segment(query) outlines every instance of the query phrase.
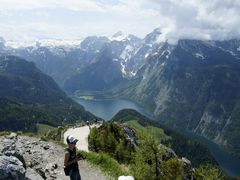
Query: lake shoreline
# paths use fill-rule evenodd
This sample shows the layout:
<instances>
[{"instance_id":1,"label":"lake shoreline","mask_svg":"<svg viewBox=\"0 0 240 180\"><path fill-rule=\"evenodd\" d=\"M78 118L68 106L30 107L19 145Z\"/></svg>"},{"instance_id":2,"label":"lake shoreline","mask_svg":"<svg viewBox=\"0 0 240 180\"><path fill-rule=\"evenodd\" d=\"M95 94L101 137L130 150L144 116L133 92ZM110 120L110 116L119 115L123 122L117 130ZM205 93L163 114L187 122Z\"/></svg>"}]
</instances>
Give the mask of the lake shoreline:
<instances>
[{"instance_id":1,"label":"lake shoreline","mask_svg":"<svg viewBox=\"0 0 240 180\"><path fill-rule=\"evenodd\" d=\"M74 96L74 98L72 97L76 102L84 106L86 110L94 114L95 115L107 120L109 120L119 111L123 109L133 109L138 111L142 114L146 116L151 119L156 120L155 118L151 117L149 117L148 113L146 113L144 108L140 106L136 103L130 100L120 99L116 98L112 98L102 99L104 98L96 99L82 99L78 96ZM199 142L207 147L210 151L215 159L218 163L222 170L228 174L233 177L239 177L240 175L240 168L238 170L237 167L240 167L240 160L239 158L221 149L218 145L206 138L202 136L195 134L192 132L182 131L174 129L178 132L186 136Z\"/></svg>"}]
</instances>

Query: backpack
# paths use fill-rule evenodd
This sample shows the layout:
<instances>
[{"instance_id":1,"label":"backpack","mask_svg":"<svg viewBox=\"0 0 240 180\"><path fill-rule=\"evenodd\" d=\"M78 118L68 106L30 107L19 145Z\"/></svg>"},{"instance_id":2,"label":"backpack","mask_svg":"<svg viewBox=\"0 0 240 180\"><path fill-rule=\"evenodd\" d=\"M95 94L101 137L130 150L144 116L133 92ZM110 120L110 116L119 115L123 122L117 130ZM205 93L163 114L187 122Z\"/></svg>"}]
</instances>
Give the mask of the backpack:
<instances>
[{"instance_id":1,"label":"backpack","mask_svg":"<svg viewBox=\"0 0 240 180\"><path fill-rule=\"evenodd\" d=\"M64 172L66 176L70 176L71 167L67 166L68 167L64 167Z\"/></svg>"}]
</instances>

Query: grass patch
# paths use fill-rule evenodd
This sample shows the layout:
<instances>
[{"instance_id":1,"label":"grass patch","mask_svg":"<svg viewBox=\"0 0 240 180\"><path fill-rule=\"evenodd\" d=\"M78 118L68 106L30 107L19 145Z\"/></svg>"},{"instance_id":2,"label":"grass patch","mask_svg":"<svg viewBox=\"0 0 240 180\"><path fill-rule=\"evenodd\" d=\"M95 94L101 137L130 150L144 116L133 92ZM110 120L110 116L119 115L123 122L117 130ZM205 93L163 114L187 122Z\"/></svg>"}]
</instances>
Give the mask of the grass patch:
<instances>
[{"instance_id":1,"label":"grass patch","mask_svg":"<svg viewBox=\"0 0 240 180\"><path fill-rule=\"evenodd\" d=\"M112 158L108 155L103 153L87 152L83 151L79 151L87 161L94 165L95 165L101 169L104 173L115 179L122 175L129 175L129 174L128 170L120 165L116 160Z\"/></svg>"},{"instance_id":2,"label":"grass patch","mask_svg":"<svg viewBox=\"0 0 240 180\"><path fill-rule=\"evenodd\" d=\"M77 96L81 99L88 100L93 100L94 98L94 96Z\"/></svg>"},{"instance_id":3,"label":"grass patch","mask_svg":"<svg viewBox=\"0 0 240 180\"><path fill-rule=\"evenodd\" d=\"M47 132L54 129L55 127L45 124L41 124L40 123L36 124L37 131L36 134L41 136L42 135L46 134Z\"/></svg>"},{"instance_id":4,"label":"grass patch","mask_svg":"<svg viewBox=\"0 0 240 180\"><path fill-rule=\"evenodd\" d=\"M166 135L164 132L164 130L160 128L152 126L143 126L139 124L137 120L131 120L126 122L128 125L136 130L139 135L140 131L141 133L153 135L152 136L158 140L159 142L171 140L171 137Z\"/></svg>"},{"instance_id":5,"label":"grass patch","mask_svg":"<svg viewBox=\"0 0 240 180\"><path fill-rule=\"evenodd\" d=\"M11 132L7 131L0 131L0 136L6 136L10 135Z\"/></svg>"}]
</instances>

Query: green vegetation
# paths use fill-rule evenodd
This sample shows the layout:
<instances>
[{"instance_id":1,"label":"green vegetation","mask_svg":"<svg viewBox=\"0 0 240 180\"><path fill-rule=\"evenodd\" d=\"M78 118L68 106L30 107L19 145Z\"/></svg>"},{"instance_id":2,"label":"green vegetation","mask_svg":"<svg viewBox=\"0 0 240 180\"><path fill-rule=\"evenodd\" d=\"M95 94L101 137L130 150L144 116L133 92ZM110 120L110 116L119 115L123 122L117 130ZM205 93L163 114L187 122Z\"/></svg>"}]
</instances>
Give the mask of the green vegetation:
<instances>
[{"instance_id":1,"label":"green vegetation","mask_svg":"<svg viewBox=\"0 0 240 180\"><path fill-rule=\"evenodd\" d=\"M136 111L134 110L129 109L125 109L118 112L113 118L114 121L123 122L124 122L135 128L136 128L137 131L142 131L150 134L154 137L158 139L163 144L173 149L176 153L177 154L182 157L186 157L190 160L193 165L193 166L197 166L201 164L216 164L216 162L212 156L209 150L203 145L199 143L198 142L186 137L167 127L142 115Z\"/></svg>"},{"instance_id":2,"label":"green vegetation","mask_svg":"<svg viewBox=\"0 0 240 180\"><path fill-rule=\"evenodd\" d=\"M89 100L93 100L95 98L92 96L79 96L80 99Z\"/></svg>"},{"instance_id":3,"label":"green vegetation","mask_svg":"<svg viewBox=\"0 0 240 180\"><path fill-rule=\"evenodd\" d=\"M134 150L134 149L130 142L126 137L124 130L119 124L111 122L110 123L106 122L99 128L95 127L91 129L89 137L89 149L96 152L104 152L108 154L119 162L122 163L130 163Z\"/></svg>"},{"instance_id":4,"label":"green vegetation","mask_svg":"<svg viewBox=\"0 0 240 180\"><path fill-rule=\"evenodd\" d=\"M211 180L219 180L224 179L224 176L222 172L216 167L211 165L207 165L203 166L202 165L198 167L193 174L194 178L196 178L196 180L204 180L202 179Z\"/></svg>"},{"instance_id":5,"label":"green vegetation","mask_svg":"<svg viewBox=\"0 0 240 180\"><path fill-rule=\"evenodd\" d=\"M106 91L94 91L86 90L88 91L81 90L77 90L74 92L74 96L80 98L85 98L85 97L89 98L89 97L93 99L110 99L114 98L114 97L111 91L112 91L112 90L108 92Z\"/></svg>"},{"instance_id":6,"label":"green vegetation","mask_svg":"<svg viewBox=\"0 0 240 180\"><path fill-rule=\"evenodd\" d=\"M173 158L166 161L163 161L160 167L161 171L162 169L162 174L163 174L161 179L166 180L174 179L179 180L185 179L184 178L184 167L183 162L179 161L179 159L175 158Z\"/></svg>"},{"instance_id":7,"label":"green vegetation","mask_svg":"<svg viewBox=\"0 0 240 180\"><path fill-rule=\"evenodd\" d=\"M46 141L51 140L55 141L60 144L62 143L62 136L65 131L70 127L66 125L67 126L61 126L57 128L50 129L48 132L41 136L41 139Z\"/></svg>"},{"instance_id":8,"label":"green vegetation","mask_svg":"<svg viewBox=\"0 0 240 180\"><path fill-rule=\"evenodd\" d=\"M0 136L5 136L10 135L10 132L6 131L0 131Z\"/></svg>"},{"instance_id":9,"label":"green vegetation","mask_svg":"<svg viewBox=\"0 0 240 180\"><path fill-rule=\"evenodd\" d=\"M157 140L151 136L144 133L140 135L139 140L139 145L136 152L134 160L134 163L131 164L131 170L134 176L137 180L146 179L161 179L163 178L162 174L163 174L161 167L161 160L166 151L166 148L162 146L159 146L159 144L158 140Z\"/></svg>"},{"instance_id":10,"label":"green vegetation","mask_svg":"<svg viewBox=\"0 0 240 180\"><path fill-rule=\"evenodd\" d=\"M104 153L100 153L90 152L80 151L81 155L83 155L84 158L92 164L97 166L100 167L101 170L111 177L115 178L116 179L121 175L129 175L129 172L116 161L115 159Z\"/></svg>"},{"instance_id":11,"label":"green vegetation","mask_svg":"<svg viewBox=\"0 0 240 180\"><path fill-rule=\"evenodd\" d=\"M55 127L49 125L43 124L39 124L41 123L37 124L36 125L37 131L37 135L39 135L40 136L45 134L49 131L55 128Z\"/></svg>"},{"instance_id":12,"label":"green vegetation","mask_svg":"<svg viewBox=\"0 0 240 180\"><path fill-rule=\"evenodd\" d=\"M147 179L158 180L169 180L173 179L180 180L184 179L186 177L191 178L213 180L216 179L222 180L226 178L222 173L221 170L214 166L209 164L201 165L194 171L189 167L185 165L183 161L179 159L174 155L169 156L169 148L159 143L162 138L157 137L155 132L150 133L135 121L129 121L129 124L134 126L138 128L136 131L137 135L137 139L138 144L132 152L131 150L131 161L122 160L129 158L129 153L124 152L128 146L122 146L122 148L117 148L118 144L115 142L120 142L124 137L123 126L115 122L106 122L98 128L92 128L89 137L89 144L93 151L98 152L98 154L93 153L87 159L94 164L108 168L110 163L109 159L115 158L115 165L111 165L110 168L113 167L113 172L118 172L120 173L110 174L115 177L124 173L133 175L136 180L143 180ZM123 166L128 167L128 170L123 172L122 166ZM119 156L116 156L116 149L121 155L119 160ZM106 160L101 156L107 152ZM120 168L120 172L114 169L116 168ZM120 167L119 163L123 164ZM104 172L109 171L105 169Z\"/></svg>"},{"instance_id":13,"label":"green vegetation","mask_svg":"<svg viewBox=\"0 0 240 180\"><path fill-rule=\"evenodd\" d=\"M11 131L17 131L36 132L37 130L36 124L40 123L56 127L60 125L70 124L74 123L78 119L82 119L90 121L95 119L96 117L87 111L81 106L68 97L66 95L49 76L46 75L36 68L34 64L14 56L0 56L0 131L8 130Z\"/></svg>"},{"instance_id":14,"label":"green vegetation","mask_svg":"<svg viewBox=\"0 0 240 180\"><path fill-rule=\"evenodd\" d=\"M148 125L147 126L143 126L140 124L139 124L137 120L131 120L133 121L129 121L125 122L131 127L134 128L137 132L138 133L150 134L151 135L157 140L158 140L159 143L165 142L169 142L173 139L169 136L168 136L165 134L163 129L161 128L156 127Z\"/></svg>"}]
</instances>

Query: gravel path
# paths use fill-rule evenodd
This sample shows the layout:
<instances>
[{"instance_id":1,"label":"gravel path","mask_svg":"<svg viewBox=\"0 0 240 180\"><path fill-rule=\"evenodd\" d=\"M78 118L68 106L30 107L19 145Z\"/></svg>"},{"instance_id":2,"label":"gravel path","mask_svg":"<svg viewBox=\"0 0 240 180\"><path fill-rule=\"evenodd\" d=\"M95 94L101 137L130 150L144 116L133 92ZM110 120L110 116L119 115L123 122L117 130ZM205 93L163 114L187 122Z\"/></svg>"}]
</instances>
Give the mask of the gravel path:
<instances>
[{"instance_id":1,"label":"gravel path","mask_svg":"<svg viewBox=\"0 0 240 180\"><path fill-rule=\"evenodd\" d=\"M88 136L90 132L90 128L95 127L100 125L98 125L94 124L89 127L90 126L85 126L73 128L69 128L64 134L64 142L66 145L66 140L67 136L72 135L76 137L79 141L77 142L76 147L80 150L89 151L88 146ZM82 180L103 180L107 179L105 175L98 169L97 168L90 165L85 161L79 161L80 172L81 174Z\"/></svg>"},{"instance_id":2,"label":"gravel path","mask_svg":"<svg viewBox=\"0 0 240 180\"><path fill-rule=\"evenodd\" d=\"M100 126L95 124L90 126L85 126L73 128L69 128L64 134L64 142L66 145L66 140L67 136L72 135L78 139L79 140L76 145L76 146L79 150L83 150L88 152L89 151L88 146L88 136L90 132L90 128L98 126Z\"/></svg>"}]
</instances>

